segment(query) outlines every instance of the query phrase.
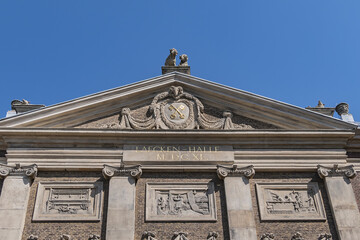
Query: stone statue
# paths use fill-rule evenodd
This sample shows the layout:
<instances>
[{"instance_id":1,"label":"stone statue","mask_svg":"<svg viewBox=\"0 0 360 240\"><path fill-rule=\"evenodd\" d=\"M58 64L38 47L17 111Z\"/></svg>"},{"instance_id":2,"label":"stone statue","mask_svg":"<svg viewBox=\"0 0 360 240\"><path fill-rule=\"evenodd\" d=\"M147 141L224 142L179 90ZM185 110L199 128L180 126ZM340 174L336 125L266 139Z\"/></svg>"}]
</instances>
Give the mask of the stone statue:
<instances>
[{"instance_id":1,"label":"stone statue","mask_svg":"<svg viewBox=\"0 0 360 240\"><path fill-rule=\"evenodd\" d=\"M170 49L170 53L165 62L165 66L176 66L176 56L178 53L176 49L175 48L171 48L173 49Z\"/></svg>"},{"instance_id":2,"label":"stone statue","mask_svg":"<svg viewBox=\"0 0 360 240\"><path fill-rule=\"evenodd\" d=\"M332 239L332 235L331 234L323 233L324 234L320 234L318 239L321 240L331 240Z\"/></svg>"},{"instance_id":3,"label":"stone statue","mask_svg":"<svg viewBox=\"0 0 360 240\"><path fill-rule=\"evenodd\" d=\"M188 56L185 54L183 54L179 56L181 62L180 62L179 66L188 66L188 61L187 63L188 59Z\"/></svg>"},{"instance_id":4,"label":"stone statue","mask_svg":"<svg viewBox=\"0 0 360 240\"><path fill-rule=\"evenodd\" d=\"M274 239L274 234L272 233L266 233L262 235L261 234L260 240L274 240L275 238Z\"/></svg>"}]
</instances>

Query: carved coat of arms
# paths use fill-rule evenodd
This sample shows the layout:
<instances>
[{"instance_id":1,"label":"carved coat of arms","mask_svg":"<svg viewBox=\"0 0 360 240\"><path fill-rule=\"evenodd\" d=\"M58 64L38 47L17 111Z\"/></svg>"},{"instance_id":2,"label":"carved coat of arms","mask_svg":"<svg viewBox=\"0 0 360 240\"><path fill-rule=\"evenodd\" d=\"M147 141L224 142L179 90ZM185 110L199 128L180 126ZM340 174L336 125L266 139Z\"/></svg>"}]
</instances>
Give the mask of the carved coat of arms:
<instances>
[{"instance_id":1,"label":"carved coat of arms","mask_svg":"<svg viewBox=\"0 0 360 240\"><path fill-rule=\"evenodd\" d=\"M148 113L150 116L142 119L132 116L129 108L123 108L121 114L121 119L120 126L124 129L201 129L232 129L235 128L231 119L233 113L226 111L223 114L223 118L215 120L207 119L204 113L204 106L200 100L191 94L184 92L182 86L171 86L168 92L161 93L155 96L148 108Z\"/></svg>"}]
</instances>

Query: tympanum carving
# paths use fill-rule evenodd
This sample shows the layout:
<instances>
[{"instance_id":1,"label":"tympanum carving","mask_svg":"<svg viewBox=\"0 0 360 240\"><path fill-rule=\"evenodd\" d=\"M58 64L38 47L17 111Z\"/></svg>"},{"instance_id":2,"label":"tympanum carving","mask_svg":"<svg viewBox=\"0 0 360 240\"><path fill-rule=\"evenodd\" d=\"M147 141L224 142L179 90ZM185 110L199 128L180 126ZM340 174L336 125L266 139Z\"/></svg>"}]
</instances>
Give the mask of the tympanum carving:
<instances>
[{"instance_id":1,"label":"tympanum carving","mask_svg":"<svg viewBox=\"0 0 360 240\"><path fill-rule=\"evenodd\" d=\"M26 239L29 240L38 240L38 236L36 236L32 234Z\"/></svg>"},{"instance_id":2,"label":"tympanum carving","mask_svg":"<svg viewBox=\"0 0 360 240\"><path fill-rule=\"evenodd\" d=\"M63 233L60 237L60 240L71 240L72 239L70 235L64 234Z\"/></svg>"},{"instance_id":3,"label":"tympanum carving","mask_svg":"<svg viewBox=\"0 0 360 240\"><path fill-rule=\"evenodd\" d=\"M148 114L151 116L140 119L134 116L133 117L129 108L123 108L121 112L121 118L120 127L123 129L201 129L234 129L234 125L231 119L232 117L232 113L228 111L223 112L223 118L214 120L208 119L204 113L204 106L200 100L191 94L185 92L181 86L171 86L169 91L161 93L155 96L148 108Z\"/></svg>"},{"instance_id":4,"label":"tympanum carving","mask_svg":"<svg viewBox=\"0 0 360 240\"><path fill-rule=\"evenodd\" d=\"M353 165L346 166L342 167L339 167L338 164L336 164L332 167L328 167L320 165L318 165L318 173L321 178L337 176L344 176L349 178L353 178L356 176L356 172L354 169Z\"/></svg>"},{"instance_id":5,"label":"tympanum carving","mask_svg":"<svg viewBox=\"0 0 360 240\"><path fill-rule=\"evenodd\" d=\"M317 183L298 184L294 183L293 184L275 183L256 183L256 189L258 198L261 220L325 220L325 213L320 192Z\"/></svg>"},{"instance_id":6,"label":"tympanum carving","mask_svg":"<svg viewBox=\"0 0 360 240\"><path fill-rule=\"evenodd\" d=\"M90 234L88 240L100 240L100 236L98 235Z\"/></svg>"}]
</instances>

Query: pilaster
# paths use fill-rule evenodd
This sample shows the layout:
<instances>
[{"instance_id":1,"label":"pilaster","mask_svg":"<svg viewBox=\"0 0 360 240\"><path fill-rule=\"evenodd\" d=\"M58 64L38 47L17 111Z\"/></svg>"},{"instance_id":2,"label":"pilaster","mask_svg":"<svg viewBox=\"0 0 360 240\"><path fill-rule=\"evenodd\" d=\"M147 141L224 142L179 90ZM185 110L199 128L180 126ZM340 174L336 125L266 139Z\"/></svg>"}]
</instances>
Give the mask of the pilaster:
<instances>
[{"instance_id":1,"label":"pilaster","mask_svg":"<svg viewBox=\"0 0 360 240\"><path fill-rule=\"evenodd\" d=\"M349 179L355 177L356 173L353 168L353 165L342 167L338 167L338 165L334 165L332 168L318 165L318 173L320 177L324 179L328 197L330 202L331 209L335 220L335 223L338 234L340 240L347 240L360 239L360 215L356 201L355 195Z\"/></svg>"},{"instance_id":2,"label":"pilaster","mask_svg":"<svg viewBox=\"0 0 360 240\"><path fill-rule=\"evenodd\" d=\"M135 227L135 209L136 179L139 179L142 173L141 167L140 165L131 167L123 167L117 168L106 165L104 165L103 172L104 177L109 180L109 189L108 208L106 232L106 240L116 240L121 239L126 240L130 240L134 239Z\"/></svg>"},{"instance_id":3,"label":"pilaster","mask_svg":"<svg viewBox=\"0 0 360 240\"><path fill-rule=\"evenodd\" d=\"M26 166L20 167L20 165L17 165L14 167L0 164L0 177L5 178L3 184L2 192L0 198L0 217L3 221L0 221L0 240L6 240L10 239L15 240L20 240L22 236L25 220L28 202L31 183L37 174L37 167L35 164L30 166Z\"/></svg>"},{"instance_id":4,"label":"pilaster","mask_svg":"<svg viewBox=\"0 0 360 240\"><path fill-rule=\"evenodd\" d=\"M219 178L224 180L225 191L226 199L227 213L228 217L230 238L232 240L257 240L256 228L254 216L253 211L252 202L249 179L256 173L252 165L247 167L241 168L236 167L230 168L223 166L218 166L217 173Z\"/></svg>"}]
</instances>

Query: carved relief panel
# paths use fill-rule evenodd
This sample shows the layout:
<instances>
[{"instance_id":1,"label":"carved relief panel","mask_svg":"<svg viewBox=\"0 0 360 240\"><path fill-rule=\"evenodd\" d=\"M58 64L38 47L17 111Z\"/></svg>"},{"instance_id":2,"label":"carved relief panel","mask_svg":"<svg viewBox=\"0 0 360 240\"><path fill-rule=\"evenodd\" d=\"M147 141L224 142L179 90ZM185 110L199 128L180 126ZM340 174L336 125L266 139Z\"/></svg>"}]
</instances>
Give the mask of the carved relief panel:
<instances>
[{"instance_id":1,"label":"carved relief panel","mask_svg":"<svg viewBox=\"0 0 360 240\"><path fill-rule=\"evenodd\" d=\"M101 216L103 188L103 184L100 182L90 183L92 182L40 182L38 187L34 212L33 219L35 221L99 221Z\"/></svg>"},{"instance_id":2,"label":"carved relief panel","mask_svg":"<svg viewBox=\"0 0 360 240\"><path fill-rule=\"evenodd\" d=\"M326 220L325 212L320 191L317 183L310 183L300 184L294 183L290 184L278 183L256 183L256 189L261 220Z\"/></svg>"},{"instance_id":3,"label":"carved relief panel","mask_svg":"<svg viewBox=\"0 0 360 240\"><path fill-rule=\"evenodd\" d=\"M180 184L178 183L147 183L146 188L146 220L149 221L216 221L216 209L214 187L213 181L208 183L193 183L189 184L185 183Z\"/></svg>"}]
</instances>

